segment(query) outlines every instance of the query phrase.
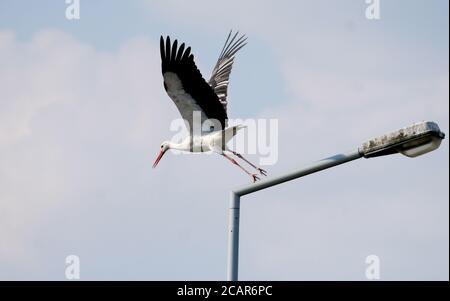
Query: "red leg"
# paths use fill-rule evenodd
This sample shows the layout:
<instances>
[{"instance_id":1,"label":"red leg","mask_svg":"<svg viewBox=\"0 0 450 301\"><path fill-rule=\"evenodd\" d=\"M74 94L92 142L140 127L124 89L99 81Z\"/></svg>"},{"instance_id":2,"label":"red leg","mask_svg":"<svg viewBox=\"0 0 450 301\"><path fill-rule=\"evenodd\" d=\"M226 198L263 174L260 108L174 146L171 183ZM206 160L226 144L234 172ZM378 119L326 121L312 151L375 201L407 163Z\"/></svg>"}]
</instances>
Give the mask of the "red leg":
<instances>
[{"instance_id":1,"label":"red leg","mask_svg":"<svg viewBox=\"0 0 450 301\"><path fill-rule=\"evenodd\" d=\"M230 150L234 155L243 160L251 166L259 171L262 175L267 176L267 172L261 168L258 167L250 162L240 154L234 151Z\"/></svg>"},{"instance_id":2,"label":"red leg","mask_svg":"<svg viewBox=\"0 0 450 301\"><path fill-rule=\"evenodd\" d=\"M241 166L238 162L224 153L222 153L222 157L223 156L227 159L232 163L236 165L240 168L246 173L252 177L253 181L254 182L255 182L260 179L259 178L256 174L252 174Z\"/></svg>"}]
</instances>

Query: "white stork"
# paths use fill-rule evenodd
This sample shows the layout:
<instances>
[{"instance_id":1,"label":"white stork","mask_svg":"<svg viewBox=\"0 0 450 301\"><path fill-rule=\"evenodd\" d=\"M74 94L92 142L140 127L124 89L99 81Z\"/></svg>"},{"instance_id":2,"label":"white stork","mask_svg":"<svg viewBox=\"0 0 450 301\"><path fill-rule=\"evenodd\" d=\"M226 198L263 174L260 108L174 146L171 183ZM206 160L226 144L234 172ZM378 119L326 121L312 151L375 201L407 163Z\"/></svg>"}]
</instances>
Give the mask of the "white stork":
<instances>
[{"instance_id":1,"label":"white stork","mask_svg":"<svg viewBox=\"0 0 450 301\"><path fill-rule=\"evenodd\" d=\"M230 75L235 54L246 45L246 38L243 34L237 39L238 33L233 34L231 30L208 82L204 79L195 64L193 55L190 47L185 48L184 42L178 47L177 39L171 44L169 35L165 40L161 35L160 42L160 48L162 63L162 73L164 81L164 87L168 95L172 99L189 129L190 135L179 144L167 141L161 144L159 153L152 167L155 168L167 150L172 149L189 152L207 152L211 151L221 155L240 168L246 173L252 177L253 183L260 178L256 174L250 172L241 166L231 155L232 154L244 161L261 174L266 176L266 171L251 163L240 154L228 148L225 144L234 137L239 129L245 128L241 125L227 127L227 92ZM201 130L197 133L193 130L197 128ZM205 131L205 124L209 125Z\"/></svg>"}]
</instances>

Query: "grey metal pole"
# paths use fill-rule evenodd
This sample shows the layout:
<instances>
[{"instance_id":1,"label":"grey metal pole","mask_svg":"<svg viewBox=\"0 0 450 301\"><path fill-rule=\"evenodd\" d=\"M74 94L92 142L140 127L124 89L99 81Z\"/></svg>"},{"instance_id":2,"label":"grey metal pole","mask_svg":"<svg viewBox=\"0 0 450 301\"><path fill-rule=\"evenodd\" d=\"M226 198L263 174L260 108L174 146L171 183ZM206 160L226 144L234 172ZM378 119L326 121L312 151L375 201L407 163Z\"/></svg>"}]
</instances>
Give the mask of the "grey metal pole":
<instances>
[{"instance_id":1,"label":"grey metal pole","mask_svg":"<svg viewBox=\"0 0 450 301\"><path fill-rule=\"evenodd\" d=\"M321 160L303 168L298 169L275 177L266 179L246 186L241 187L231 192L230 197L229 211L228 240L227 281L238 281L239 232L240 204L240 197L264 189L301 177L314 173L345 163L361 158L363 155L359 150L346 154L340 154Z\"/></svg>"},{"instance_id":2,"label":"grey metal pole","mask_svg":"<svg viewBox=\"0 0 450 301\"><path fill-rule=\"evenodd\" d=\"M234 193L241 196L261 190L298 178L333 167L363 157L363 155L358 150L353 152L345 154L338 154L331 157L326 158L299 169L271 178L265 179L261 181L245 186L235 189Z\"/></svg>"},{"instance_id":3,"label":"grey metal pole","mask_svg":"<svg viewBox=\"0 0 450 301\"><path fill-rule=\"evenodd\" d=\"M240 206L240 196L231 191L229 209L228 234L228 251L227 278L228 281L238 281L238 267L239 233L239 228Z\"/></svg>"}]
</instances>

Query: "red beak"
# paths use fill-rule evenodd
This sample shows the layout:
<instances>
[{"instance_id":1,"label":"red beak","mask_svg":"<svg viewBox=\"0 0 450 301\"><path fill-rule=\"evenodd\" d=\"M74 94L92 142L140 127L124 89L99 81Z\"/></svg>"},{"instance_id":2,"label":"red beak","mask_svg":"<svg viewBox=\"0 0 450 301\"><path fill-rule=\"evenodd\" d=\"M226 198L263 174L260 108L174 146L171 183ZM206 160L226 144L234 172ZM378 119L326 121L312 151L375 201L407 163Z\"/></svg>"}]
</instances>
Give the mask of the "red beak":
<instances>
[{"instance_id":1,"label":"red beak","mask_svg":"<svg viewBox=\"0 0 450 301\"><path fill-rule=\"evenodd\" d=\"M161 150L158 155L153 165L153 168L155 168L158 164L161 159L165 153L165 151Z\"/></svg>"}]
</instances>

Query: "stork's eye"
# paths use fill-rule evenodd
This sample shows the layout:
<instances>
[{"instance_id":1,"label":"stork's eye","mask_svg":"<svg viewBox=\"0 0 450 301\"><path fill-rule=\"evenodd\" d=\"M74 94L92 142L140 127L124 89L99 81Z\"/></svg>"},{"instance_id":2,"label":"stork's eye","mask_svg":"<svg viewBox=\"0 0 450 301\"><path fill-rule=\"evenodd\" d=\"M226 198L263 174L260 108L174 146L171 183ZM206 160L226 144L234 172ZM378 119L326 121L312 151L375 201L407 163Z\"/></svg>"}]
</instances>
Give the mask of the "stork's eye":
<instances>
[{"instance_id":1,"label":"stork's eye","mask_svg":"<svg viewBox=\"0 0 450 301\"><path fill-rule=\"evenodd\" d=\"M163 146L163 145L161 145L160 147L162 150Z\"/></svg>"}]
</instances>

